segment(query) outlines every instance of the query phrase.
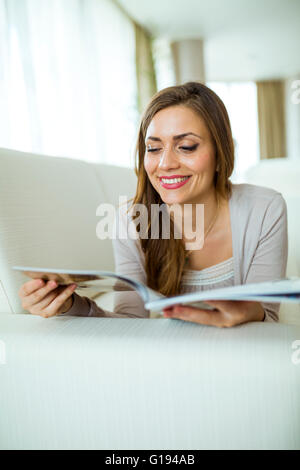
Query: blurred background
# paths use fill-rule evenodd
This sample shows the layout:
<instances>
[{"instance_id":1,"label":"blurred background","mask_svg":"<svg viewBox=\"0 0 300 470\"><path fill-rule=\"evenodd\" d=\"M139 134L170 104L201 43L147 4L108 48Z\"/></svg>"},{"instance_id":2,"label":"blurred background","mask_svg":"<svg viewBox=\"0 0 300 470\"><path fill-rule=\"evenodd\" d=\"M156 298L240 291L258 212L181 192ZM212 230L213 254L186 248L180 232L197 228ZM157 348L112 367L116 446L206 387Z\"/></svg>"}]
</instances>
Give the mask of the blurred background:
<instances>
[{"instance_id":1,"label":"blurred background","mask_svg":"<svg viewBox=\"0 0 300 470\"><path fill-rule=\"evenodd\" d=\"M74 158L96 163L108 163L128 167L134 165L134 150L140 114L153 94L164 87L192 80L198 80L208 85L223 99L230 116L236 148L236 166L232 181L241 182L248 169L262 160L280 158L299 161L300 155L300 0L117 0L0 0L0 147L9 148L35 153Z\"/></svg>"}]
</instances>

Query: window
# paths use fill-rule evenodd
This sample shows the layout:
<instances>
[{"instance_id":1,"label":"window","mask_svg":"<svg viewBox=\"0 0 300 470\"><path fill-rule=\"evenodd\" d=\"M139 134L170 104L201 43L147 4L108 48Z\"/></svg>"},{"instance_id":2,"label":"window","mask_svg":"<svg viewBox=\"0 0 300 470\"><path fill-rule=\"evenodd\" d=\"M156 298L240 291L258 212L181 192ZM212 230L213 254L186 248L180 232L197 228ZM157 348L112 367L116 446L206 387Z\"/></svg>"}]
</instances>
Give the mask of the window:
<instances>
[{"instance_id":1,"label":"window","mask_svg":"<svg viewBox=\"0 0 300 470\"><path fill-rule=\"evenodd\" d=\"M152 41L153 49L153 54L156 77L157 86L158 90L171 86L176 85L176 80L173 59L171 49L170 41L165 38L157 38Z\"/></svg>"},{"instance_id":2,"label":"window","mask_svg":"<svg viewBox=\"0 0 300 470\"><path fill-rule=\"evenodd\" d=\"M31 152L82 159L87 161L132 166L138 117L135 60L135 40L133 24L111 0L77 0L67 1L53 0L49 1L31 0L27 2L8 2L0 0L0 71L0 97L1 101L0 116L0 146Z\"/></svg>"},{"instance_id":3,"label":"window","mask_svg":"<svg viewBox=\"0 0 300 470\"><path fill-rule=\"evenodd\" d=\"M256 92L256 84L253 82L234 83L208 82L207 86L217 93L224 103L227 109L230 119L235 146L236 154L235 167L232 179L235 182L242 182L244 175L248 168L259 162L259 148L258 125L257 103Z\"/></svg>"}]
</instances>

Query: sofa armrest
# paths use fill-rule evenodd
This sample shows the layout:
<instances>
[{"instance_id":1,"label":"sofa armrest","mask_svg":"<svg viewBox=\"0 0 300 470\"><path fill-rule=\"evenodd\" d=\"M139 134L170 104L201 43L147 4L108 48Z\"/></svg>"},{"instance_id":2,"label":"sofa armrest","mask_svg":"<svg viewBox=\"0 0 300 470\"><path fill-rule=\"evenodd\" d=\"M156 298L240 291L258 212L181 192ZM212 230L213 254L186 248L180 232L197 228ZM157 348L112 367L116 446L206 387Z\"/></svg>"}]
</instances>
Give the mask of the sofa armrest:
<instances>
[{"instance_id":1,"label":"sofa armrest","mask_svg":"<svg viewBox=\"0 0 300 470\"><path fill-rule=\"evenodd\" d=\"M58 317L49 319L26 315L2 315L0 317L0 339L6 346L6 365L0 365L0 402L1 410L0 433L0 448L7 449L293 449L300 449L300 366L292 362L293 342L300 339L300 326L258 322L227 329L221 329L169 319L127 319Z\"/></svg>"}]
</instances>

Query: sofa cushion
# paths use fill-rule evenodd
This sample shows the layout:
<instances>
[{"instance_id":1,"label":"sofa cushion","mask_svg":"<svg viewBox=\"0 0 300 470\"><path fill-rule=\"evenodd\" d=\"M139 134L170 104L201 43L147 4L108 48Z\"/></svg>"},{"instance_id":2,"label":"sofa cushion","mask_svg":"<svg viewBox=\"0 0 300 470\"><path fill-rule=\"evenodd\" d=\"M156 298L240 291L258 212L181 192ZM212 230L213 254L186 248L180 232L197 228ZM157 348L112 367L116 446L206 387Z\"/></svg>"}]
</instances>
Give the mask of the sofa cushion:
<instances>
[{"instance_id":1,"label":"sofa cushion","mask_svg":"<svg viewBox=\"0 0 300 470\"><path fill-rule=\"evenodd\" d=\"M0 432L0 449L233 449L300 449L300 394L299 354L295 348L300 337L300 327L271 323L256 322L227 329L222 329L167 319L158 320L63 317L47 319L26 315L0 315L1 338L6 346L6 365L0 366L0 397L1 409Z\"/></svg>"}]
</instances>

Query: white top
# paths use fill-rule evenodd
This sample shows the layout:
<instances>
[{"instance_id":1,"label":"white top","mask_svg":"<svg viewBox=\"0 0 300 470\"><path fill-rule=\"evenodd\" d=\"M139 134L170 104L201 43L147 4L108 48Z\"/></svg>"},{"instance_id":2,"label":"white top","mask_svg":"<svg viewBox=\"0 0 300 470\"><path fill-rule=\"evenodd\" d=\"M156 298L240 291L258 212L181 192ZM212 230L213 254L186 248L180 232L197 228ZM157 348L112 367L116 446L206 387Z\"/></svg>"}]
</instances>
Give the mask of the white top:
<instances>
[{"instance_id":1,"label":"white top","mask_svg":"<svg viewBox=\"0 0 300 470\"><path fill-rule=\"evenodd\" d=\"M193 270L185 269L183 275L181 282L182 289L186 292L200 291L222 287L234 285L234 267L233 256L231 258L223 262L217 264L213 266L200 270Z\"/></svg>"}]
</instances>

